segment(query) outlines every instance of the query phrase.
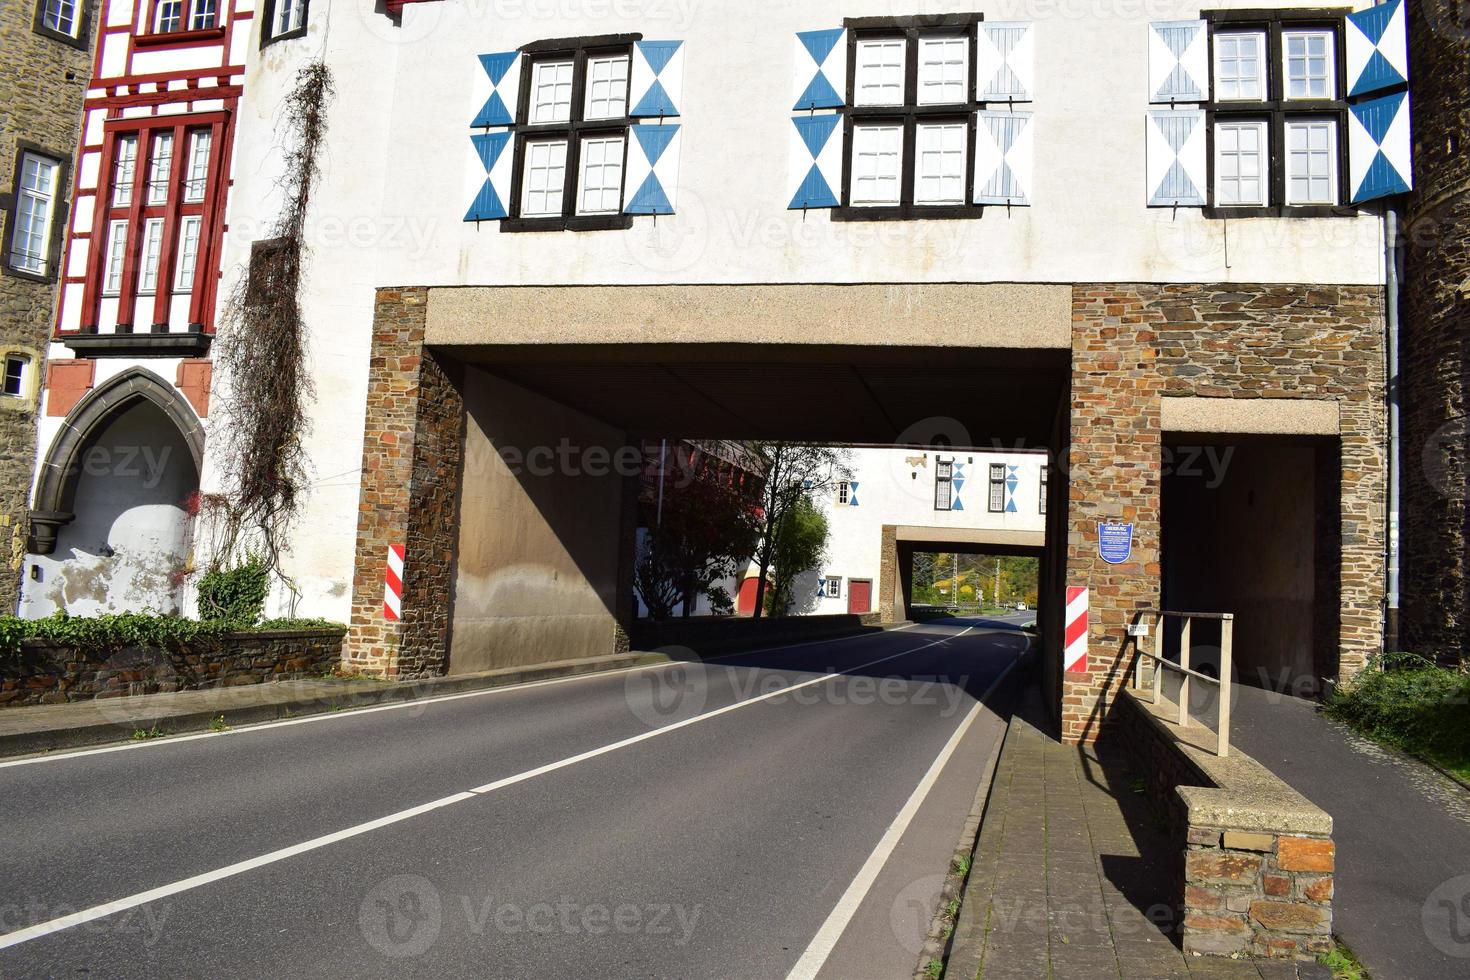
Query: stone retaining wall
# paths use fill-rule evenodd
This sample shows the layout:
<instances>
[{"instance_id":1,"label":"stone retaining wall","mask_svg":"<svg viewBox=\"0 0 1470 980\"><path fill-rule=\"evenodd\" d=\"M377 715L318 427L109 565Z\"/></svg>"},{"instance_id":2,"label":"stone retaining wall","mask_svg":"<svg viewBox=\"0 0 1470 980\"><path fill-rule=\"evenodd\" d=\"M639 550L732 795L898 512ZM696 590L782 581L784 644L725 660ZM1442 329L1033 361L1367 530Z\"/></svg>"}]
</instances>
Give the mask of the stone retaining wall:
<instances>
[{"instance_id":1,"label":"stone retaining wall","mask_svg":"<svg viewBox=\"0 0 1470 980\"><path fill-rule=\"evenodd\" d=\"M236 633L195 644L180 652L134 647L100 655L49 641L25 640L20 658L0 664L0 706L54 704L94 699L323 677L340 665L344 629Z\"/></svg>"},{"instance_id":2,"label":"stone retaining wall","mask_svg":"<svg viewBox=\"0 0 1470 980\"><path fill-rule=\"evenodd\" d=\"M1180 843L1183 864L1180 870L1183 947L1186 953L1309 959L1330 948L1335 859L1331 818L1258 763L1237 751L1224 759L1212 755L1213 733L1201 727L1179 728L1130 690L1124 690L1116 701L1116 729L1108 736L1126 749L1146 781L1149 794L1161 804Z\"/></svg>"}]
</instances>

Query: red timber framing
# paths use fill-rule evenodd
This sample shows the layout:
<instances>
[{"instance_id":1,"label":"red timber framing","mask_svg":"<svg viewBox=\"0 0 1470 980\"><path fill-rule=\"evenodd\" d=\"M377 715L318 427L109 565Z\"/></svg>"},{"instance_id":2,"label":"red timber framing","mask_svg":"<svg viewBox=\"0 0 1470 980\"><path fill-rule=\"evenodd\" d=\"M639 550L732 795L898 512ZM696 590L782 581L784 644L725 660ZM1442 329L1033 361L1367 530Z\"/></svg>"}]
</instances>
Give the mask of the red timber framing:
<instances>
[{"instance_id":1,"label":"red timber framing","mask_svg":"<svg viewBox=\"0 0 1470 980\"><path fill-rule=\"evenodd\" d=\"M221 272L235 117L245 73L244 57L255 18L244 0L217 0L208 28L155 32L158 0L100 0L92 78L84 105L83 137L73 181L74 210L68 232L56 326L58 341L77 332L109 331L111 324L102 322L103 300L118 299L116 331L143 333L153 330L213 332ZM173 141L166 198L149 204L148 185L156 134L171 133ZM131 135L136 138L131 201L118 206L112 195L121 141ZM208 132L210 141L203 193L186 195L193 133ZM128 222L120 289L107 289L110 230L114 221ZM141 300L135 299L143 276L147 227L152 220L161 225L156 282ZM178 262L183 253L182 231L191 218L198 218L199 236L192 281L178 282ZM182 0L182 23L188 27L196 1ZM89 198L91 219L78 222L76 211ZM188 293L187 308L175 308L175 297ZM170 68L169 61L198 67ZM85 262L72 256L85 249ZM231 62L231 51L237 52L240 64Z\"/></svg>"}]
</instances>

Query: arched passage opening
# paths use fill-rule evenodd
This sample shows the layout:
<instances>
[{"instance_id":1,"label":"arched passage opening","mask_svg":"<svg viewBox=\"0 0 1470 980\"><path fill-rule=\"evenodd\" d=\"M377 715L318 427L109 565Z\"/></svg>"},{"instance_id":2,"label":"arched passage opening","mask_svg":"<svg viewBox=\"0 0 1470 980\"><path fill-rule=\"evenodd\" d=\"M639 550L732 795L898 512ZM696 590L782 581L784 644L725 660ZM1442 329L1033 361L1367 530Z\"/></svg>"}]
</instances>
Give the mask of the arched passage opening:
<instances>
[{"instance_id":1,"label":"arched passage opening","mask_svg":"<svg viewBox=\"0 0 1470 980\"><path fill-rule=\"evenodd\" d=\"M50 449L39 480L32 518L32 553L20 609L26 617L41 617L60 610L79 615L127 611L167 613L179 612L181 581L192 550L192 530L204 437L197 417L174 388L149 372L138 367L109 380L77 405Z\"/></svg>"}]
</instances>

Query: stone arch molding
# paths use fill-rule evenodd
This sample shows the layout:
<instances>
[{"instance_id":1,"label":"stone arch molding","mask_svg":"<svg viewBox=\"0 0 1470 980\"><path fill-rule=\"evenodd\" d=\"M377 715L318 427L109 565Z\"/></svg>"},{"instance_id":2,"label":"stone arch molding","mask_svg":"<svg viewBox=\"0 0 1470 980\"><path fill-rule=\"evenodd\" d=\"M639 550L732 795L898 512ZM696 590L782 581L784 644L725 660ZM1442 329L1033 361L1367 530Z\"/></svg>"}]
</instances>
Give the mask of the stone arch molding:
<instances>
[{"instance_id":1,"label":"stone arch molding","mask_svg":"<svg viewBox=\"0 0 1470 980\"><path fill-rule=\"evenodd\" d=\"M197 473L203 472L204 428L190 405L175 387L145 368L133 366L93 389L70 412L48 452L40 471L33 507L30 512L32 553L45 555L54 552L58 530L74 518L68 492L73 488L82 453L92 436L100 432L123 410L141 400L152 402L176 425L189 448Z\"/></svg>"}]
</instances>

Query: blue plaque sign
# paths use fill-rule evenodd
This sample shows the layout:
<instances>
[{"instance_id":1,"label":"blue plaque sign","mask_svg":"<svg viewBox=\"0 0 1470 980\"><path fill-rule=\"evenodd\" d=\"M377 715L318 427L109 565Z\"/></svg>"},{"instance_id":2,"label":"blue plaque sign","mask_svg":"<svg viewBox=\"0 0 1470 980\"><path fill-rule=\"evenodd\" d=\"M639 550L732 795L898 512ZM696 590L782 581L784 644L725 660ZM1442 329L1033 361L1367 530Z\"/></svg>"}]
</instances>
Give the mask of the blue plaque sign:
<instances>
[{"instance_id":1,"label":"blue plaque sign","mask_svg":"<svg viewBox=\"0 0 1470 980\"><path fill-rule=\"evenodd\" d=\"M1098 523L1098 553L1102 560L1110 564L1120 564L1127 561L1131 555L1134 523Z\"/></svg>"}]
</instances>

